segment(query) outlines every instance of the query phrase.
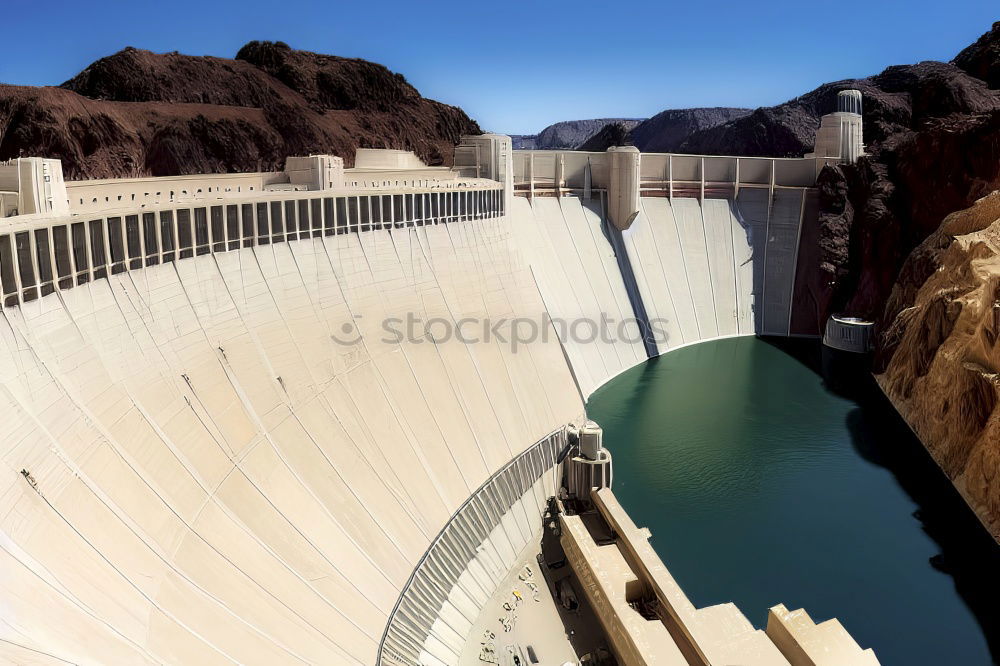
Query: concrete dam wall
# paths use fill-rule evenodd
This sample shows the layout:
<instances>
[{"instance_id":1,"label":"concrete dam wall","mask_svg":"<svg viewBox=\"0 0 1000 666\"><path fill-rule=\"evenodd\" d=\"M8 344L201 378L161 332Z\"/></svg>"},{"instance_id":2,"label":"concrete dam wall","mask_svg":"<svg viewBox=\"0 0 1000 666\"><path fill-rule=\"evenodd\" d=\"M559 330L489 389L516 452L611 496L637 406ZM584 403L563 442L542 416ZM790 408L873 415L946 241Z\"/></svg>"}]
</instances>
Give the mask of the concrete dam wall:
<instances>
[{"instance_id":1,"label":"concrete dam wall","mask_svg":"<svg viewBox=\"0 0 1000 666\"><path fill-rule=\"evenodd\" d=\"M562 427L584 411L555 337L514 353L506 345L386 338L381 322L410 312L444 321L537 315L542 306L530 272L513 251L504 217L443 225L323 236L199 256L106 276L3 310L0 351L5 469L1 593L5 607L0 653L15 661L133 663L375 663L386 625L404 589L421 591L410 576L454 513L467 506L476 526L461 535L489 566L458 565L458 556L426 563L444 589L433 611L448 617L452 641L464 615L475 617L477 604L453 589L462 573L483 589L538 529L543 501L555 491L552 469ZM389 637L400 652L413 643L408 637ZM481 489L490 496L466 502Z\"/></svg>"},{"instance_id":2,"label":"concrete dam wall","mask_svg":"<svg viewBox=\"0 0 1000 666\"><path fill-rule=\"evenodd\" d=\"M763 158L710 158L642 154L639 178L629 185L634 191L633 209L623 230L613 220L617 180L609 176L606 153L516 153L515 186L522 195L513 201L512 222L518 243L527 256L550 316L562 324L558 329L580 389L585 396L611 378L647 358L687 344L731 335L786 335L819 333L805 321L793 321L793 303L804 282L797 272L800 255L812 251L802 247L803 231L816 226L816 192L811 186L816 162L801 159L791 164ZM684 177L677 179L657 179L665 163L667 171ZM740 163L747 181L737 180Z\"/></svg>"},{"instance_id":3,"label":"concrete dam wall","mask_svg":"<svg viewBox=\"0 0 1000 666\"><path fill-rule=\"evenodd\" d=\"M377 155L385 164L345 174L323 165L326 179L358 179L318 193L271 176L254 195L237 190L168 203L154 200L169 184L119 183L108 198L142 190L150 199L132 210L102 210L103 183L92 183L78 213L12 217L0 231L0 277L4 298L0 333L0 430L3 444L0 656L16 663L212 663L457 664L498 585L539 541L547 499L558 492L557 458L567 450L567 425L584 420L584 398L608 379L658 353L717 336L790 333L801 236L815 198L810 186L820 162L650 156L630 171L611 154L549 154L552 176L522 152L485 175L477 153L475 180L446 170L402 166L400 155ZM516 328L533 321L531 336Z\"/></svg>"}]
</instances>

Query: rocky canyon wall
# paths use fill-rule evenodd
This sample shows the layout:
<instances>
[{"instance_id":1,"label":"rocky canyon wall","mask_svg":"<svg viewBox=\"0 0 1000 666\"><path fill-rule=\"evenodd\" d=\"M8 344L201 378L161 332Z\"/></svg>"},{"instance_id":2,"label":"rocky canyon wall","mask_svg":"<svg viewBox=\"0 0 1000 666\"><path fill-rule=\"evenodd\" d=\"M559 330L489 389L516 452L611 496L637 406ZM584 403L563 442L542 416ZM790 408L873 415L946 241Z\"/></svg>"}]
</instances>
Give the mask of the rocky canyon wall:
<instances>
[{"instance_id":1,"label":"rocky canyon wall","mask_svg":"<svg viewBox=\"0 0 1000 666\"><path fill-rule=\"evenodd\" d=\"M241 48L234 59L166 53L158 54L130 47L95 62L59 87L0 86L0 159L24 156L41 156L61 159L66 176L73 179L178 175L198 173L281 170L286 156L322 153L340 155L350 167L357 147L411 149L430 165L451 164L454 146L462 134L480 134L479 126L460 109L424 97L401 76L376 63L296 50L281 42L252 42Z\"/></svg>"},{"instance_id":2,"label":"rocky canyon wall","mask_svg":"<svg viewBox=\"0 0 1000 666\"><path fill-rule=\"evenodd\" d=\"M1000 538L1000 415L997 411L1000 379L1000 192L994 192L969 208L949 215L938 229L908 258L887 305L876 369L879 384L995 538Z\"/></svg>"}]
</instances>

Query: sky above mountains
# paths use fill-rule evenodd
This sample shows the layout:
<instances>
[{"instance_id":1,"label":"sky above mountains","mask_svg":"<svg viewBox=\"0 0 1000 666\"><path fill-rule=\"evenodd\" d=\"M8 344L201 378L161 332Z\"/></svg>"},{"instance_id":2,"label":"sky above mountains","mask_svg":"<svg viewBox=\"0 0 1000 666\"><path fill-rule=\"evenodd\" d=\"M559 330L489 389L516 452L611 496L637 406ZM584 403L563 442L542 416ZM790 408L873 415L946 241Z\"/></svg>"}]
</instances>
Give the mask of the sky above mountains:
<instances>
[{"instance_id":1,"label":"sky above mountains","mask_svg":"<svg viewBox=\"0 0 1000 666\"><path fill-rule=\"evenodd\" d=\"M950 60L1000 18L993 1L961 0L945 3L922 0L847 0L836 5L811 1L725 2L686 2L638 0L630 3L537 1L531 2L406 1L356 2L301 0L295 3L178 0L167 4L144 0L83 3L58 0L44 4L11 3L3 14L5 56L0 59L0 82L27 85L59 85L93 61L129 45L154 51L233 57L240 46L253 39L283 40L296 48L375 61L403 74L423 95L462 107L488 131L531 134L558 120L603 117L647 117L667 108L703 106L758 106L780 103L827 81L871 75L890 65L929 60Z\"/></svg>"}]
</instances>

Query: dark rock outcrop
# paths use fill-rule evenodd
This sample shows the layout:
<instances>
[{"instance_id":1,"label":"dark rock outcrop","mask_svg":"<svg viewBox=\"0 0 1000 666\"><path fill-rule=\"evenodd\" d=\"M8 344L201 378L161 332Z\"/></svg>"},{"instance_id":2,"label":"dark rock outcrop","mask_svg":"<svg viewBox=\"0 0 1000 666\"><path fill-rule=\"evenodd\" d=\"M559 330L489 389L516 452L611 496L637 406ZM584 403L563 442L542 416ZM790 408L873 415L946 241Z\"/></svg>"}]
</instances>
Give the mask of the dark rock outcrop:
<instances>
[{"instance_id":1,"label":"dark rock outcrop","mask_svg":"<svg viewBox=\"0 0 1000 666\"><path fill-rule=\"evenodd\" d=\"M417 90L410 85L402 74L392 72L382 65L359 59L351 59L294 50L281 42L268 42L252 41L242 47L236 55L237 61L245 61L268 73L302 96L319 112L331 109L391 112L402 107L418 106L422 100Z\"/></svg>"},{"instance_id":2,"label":"dark rock outcrop","mask_svg":"<svg viewBox=\"0 0 1000 666\"><path fill-rule=\"evenodd\" d=\"M603 151L613 145L634 145L644 152L677 152L685 140L694 133L717 126L750 113L750 109L720 107L710 108L672 109L663 111L646 120L628 119L602 119L562 122L551 125L536 135L516 135L512 137L515 149L566 149L590 151Z\"/></svg>"},{"instance_id":3,"label":"dark rock outcrop","mask_svg":"<svg viewBox=\"0 0 1000 666\"><path fill-rule=\"evenodd\" d=\"M632 129L631 140L642 152L683 152L680 148L691 135L745 116L751 112L749 109L721 107L709 108L671 109L660 112Z\"/></svg>"},{"instance_id":4,"label":"dark rock outcrop","mask_svg":"<svg viewBox=\"0 0 1000 666\"><path fill-rule=\"evenodd\" d=\"M960 52L952 62L971 75L984 81L993 89L1000 88L1000 21L993 23L992 30L986 33L976 42Z\"/></svg>"},{"instance_id":5,"label":"dark rock outcrop","mask_svg":"<svg viewBox=\"0 0 1000 666\"><path fill-rule=\"evenodd\" d=\"M829 167L821 174L820 245L832 253L817 266L829 286L829 312L842 311L876 319L884 315L891 320L895 313L884 309L896 279L922 285L930 265L921 259L922 251L918 246L934 232L942 219L951 212L969 207L973 202L1000 187L1000 106L995 110L983 113L956 113L927 122L918 130L900 132L886 140L874 153L855 164ZM842 184L831 189L834 180Z\"/></svg>"},{"instance_id":6,"label":"dark rock outcrop","mask_svg":"<svg viewBox=\"0 0 1000 666\"><path fill-rule=\"evenodd\" d=\"M97 61L58 88L0 85L0 160L28 154L59 158L69 179L279 169L288 155L326 152L341 156L349 166L358 147L411 149L430 164L450 164L453 147L462 134L481 132L461 109L423 98L402 76L374 63L295 50L282 43L249 42L234 59L156 53L130 48Z\"/></svg>"},{"instance_id":7,"label":"dark rock outcrop","mask_svg":"<svg viewBox=\"0 0 1000 666\"><path fill-rule=\"evenodd\" d=\"M837 93L846 89L859 89L863 95L864 139L870 151L877 151L882 143L899 132L918 129L926 122L955 113L981 113L997 108L997 95L986 84L954 64L928 61L916 64L889 67L880 74L862 79L850 79L825 84L797 98L776 106L760 108L745 116L715 127L695 132L681 144L682 152L751 156L799 157L812 149L821 116L836 110Z\"/></svg>"},{"instance_id":8,"label":"dark rock outcrop","mask_svg":"<svg viewBox=\"0 0 1000 666\"><path fill-rule=\"evenodd\" d=\"M598 133L606 126L612 124L622 124L630 129L640 123L642 119L612 118L561 121L548 126L535 135L511 135L514 149L535 150L578 150L582 144Z\"/></svg>"},{"instance_id":9,"label":"dark rock outcrop","mask_svg":"<svg viewBox=\"0 0 1000 666\"><path fill-rule=\"evenodd\" d=\"M894 271L868 270L873 267L897 266L903 258L900 241L901 225L890 204L896 188L887 176L885 165L863 157L856 166L828 166L821 172L817 183L819 191L819 253L816 281L817 300L826 305L820 311L819 326L830 312L846 312L869 318L877 318L892 284Z\"/></svg>"},{"instance_id":10,"label":"dark rock outcrop","mask_svg":"<svg viewBox=\"0 0 1000 666\"><path fill-rule=\"evenodd\" d=\"M592 152L602 152L613 146L621 146L632 145L631 128L623 122L616 122L606 125L599 131L588 139L578 147L578 150Z\"/></svg>"},{"instance_id":11,"label":"dark rock outcrop","mask_svg":"<svg viewBox=\"0 0 1000 666\"><path fill-rule=\"evenodd\" d=\"M153 102L201 104L255 108L262 108L278 101L293 97L285 86L277 85L271 77L262 76L259 69L244 62L206 56L193 56L176 53L158 54L132 47L127 47L121 51L98 60L59 87L91 99L121 102Z\"/></svg>"}]
</instances>

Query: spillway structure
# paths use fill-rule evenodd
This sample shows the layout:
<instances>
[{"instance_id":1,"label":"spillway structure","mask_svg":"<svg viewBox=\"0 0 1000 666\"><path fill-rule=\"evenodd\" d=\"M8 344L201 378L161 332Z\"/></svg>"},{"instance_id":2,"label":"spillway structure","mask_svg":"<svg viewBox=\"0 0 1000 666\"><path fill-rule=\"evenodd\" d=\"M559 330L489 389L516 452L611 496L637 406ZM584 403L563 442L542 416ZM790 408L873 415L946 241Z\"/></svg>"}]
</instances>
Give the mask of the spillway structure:
<instances>
[{"instance_id":1,"label":"spillway structure","mask_svg":"<svg viewBox=\"0 0 1000 666\"><path fill-rule=\"evenodd\" d=\"M359 150L352 169L330 155L290 158L283 172L64 182L58 161L26 157L0 165L0 314L0 425L3 461L0 566L0 659L17 664L110 663L378 664L383 666L483 663L579 663L580 650L564 627L572 589L595 614L594 630L619 663L716 664L877 664L834 619L817 625L802 612L773 608L766 631L757 629L732 605L694 609L613 497L610 456L586 420L584 398L608 379L658 353L717 336L796 333L793 303L802 228L815 213L814 177L827 158L785 160L641 154L625 147L602 153L514 153L506 136L465 137L450 168L426 166L406 151ZM550 568L541 544L555 533L569 566Z\"/></svg>"}]
</instances>

